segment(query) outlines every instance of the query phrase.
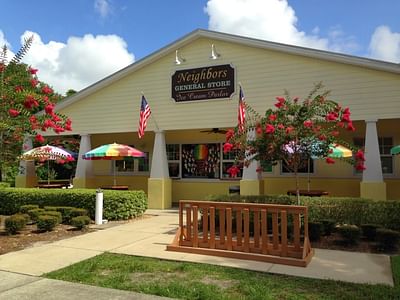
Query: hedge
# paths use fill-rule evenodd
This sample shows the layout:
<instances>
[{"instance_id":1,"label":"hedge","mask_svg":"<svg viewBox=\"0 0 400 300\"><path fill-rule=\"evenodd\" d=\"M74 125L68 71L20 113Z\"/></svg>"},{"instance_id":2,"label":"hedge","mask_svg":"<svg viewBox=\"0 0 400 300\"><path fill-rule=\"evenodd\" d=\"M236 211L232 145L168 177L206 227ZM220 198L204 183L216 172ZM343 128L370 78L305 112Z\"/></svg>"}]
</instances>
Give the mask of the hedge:
<instances>
[{"instance_id":1,"label":"hedge","mask_svg":"<svg viewBox=\"0 0 400 300\"><path fill-rule=\"evenodd\" d=\"M88 210L90 217L94 218L95 214L96 190L92 189L49 189L27 188L2 188L0 191L0 214L7 215L11 215L17 213L22 205L35 204L41 207L48 206L71 206ZM123 220L139 216L143 214L147 208L147 197L144 191L118 191L104 190L103 215L104 218L110 220Z\"/></svg>"},{"instance_id":2,"label":"hedge","mask_svg":"<svg viewBox=\"0 0 400 300\"><path fill-rule=\"evenodd\" d=\"M343 197L300 197L300 204L308 207L309 221L319 221L327 219L331 219L337 223L361 225L364 224L376 224L386 228L400 230L400 200L375 200L359 198ZM237 195L211 195L206 198L207 201L234 202L253 203L276 204L297 205L296 196L278 195L243 196Z\"/></svg>"}]
</instances>

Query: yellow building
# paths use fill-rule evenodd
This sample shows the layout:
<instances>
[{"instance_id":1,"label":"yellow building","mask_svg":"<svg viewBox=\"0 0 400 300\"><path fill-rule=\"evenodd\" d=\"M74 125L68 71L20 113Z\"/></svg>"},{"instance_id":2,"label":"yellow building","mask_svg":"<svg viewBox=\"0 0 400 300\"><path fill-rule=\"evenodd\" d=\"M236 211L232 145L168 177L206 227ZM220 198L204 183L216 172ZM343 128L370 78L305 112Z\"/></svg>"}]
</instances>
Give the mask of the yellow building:
<instances>
[{"instance_id":1,"label":"yellow building","mask_svg":"<svg viewBox=\"0 0 400 300\"><path fill-rule=\"evenodd\" d=\"M246 100L253 108L262 113L275 104L275 96L282 95L286 88L291 94L302 97L306 96L316 82L323 81L324 85L332 91L332 98L351 109L357 130L348 134L346 138L365 145L366 159L366 171L356 174L352 166L338 162L334 165L328 165L323 161L314 160L310 176L311 189L327 190L331 196L360 196L378 199L400 199L400 159L389 154L390 147L400 144L400 65L358 57L276 43L203 30L196 30L171 44L66 99L57 105L56 110L70 117L73 122L73 133L81 135L81 145L74 186L95 188L112 183L113 165L110 161L86 161L81 159L82 154L100 145L114 142L131 145L148 153L147 159L117 162L116 171L118 184L128 185L130 189L142 189L148 193L150 207L165 208L182 199L201 199L210 194L226 194L231 186L240 185L241 194L284 194L295 185L293 175L284 172L281 166L275 166L258 177L253 166L244 170L240 181L228 178L226 170L232 163L232 158L222 154L221 149L226 136L220 131L237 125L238 83L242 83L246 96ZM137 135L140 101L142 91L146 97L152 112L144 138L139 139ZM28 178L32 175L28 167L26 172L17 178L17 186L27 186L33 181ZM306 188L308 175L304 173L301 179L301 188Z\"/></svg>"}]
</instances>

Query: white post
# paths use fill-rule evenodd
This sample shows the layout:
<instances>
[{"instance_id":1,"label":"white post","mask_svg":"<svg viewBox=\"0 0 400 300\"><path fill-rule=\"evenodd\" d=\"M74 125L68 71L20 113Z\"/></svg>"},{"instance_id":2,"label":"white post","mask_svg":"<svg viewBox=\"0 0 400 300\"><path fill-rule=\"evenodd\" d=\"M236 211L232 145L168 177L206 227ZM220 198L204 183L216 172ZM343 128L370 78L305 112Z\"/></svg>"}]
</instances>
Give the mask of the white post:
<instances>
[{"instance_id":1,"label":"white post","mask_svg":"<svg viewBox=\"0 0 400 300\"><path fill-rule=\"evenodd\" d=\"M362 182L383 182L383 177L382 173L381 160L379 146L377 130L376 124L378 120L366 120L366 126L365 149L365 160L366 158L365 164L366 170L363 171Z\"/></svg>"},{"instance_id":2,"label":"white post","mask_svg":"<svg viewBox=\"0 0 400 300\"><path fill-rule=\"evenodd\" d=\"M95 223L96 225L100 225L103 224L103 192L101 189L97 189L96 192L96 198L95 217Z\"/></svg>"},{"instance_id":3,"label":"white post","mask_svg":"<svg viewBox=\"0 0 400 300\"><path fill-rule=\"evenodd\" d=\"M89 134L81 134L81 138L76 170L74 179L73 181L74 187L79 188L86 188L90 184L90 180L93 179L92 170L92 160L84 160L82 157L85 153L91 150L91 140Z\"/></svg>"},{"instance_id":4,"label":"white post","mask_svg":"<svg viewBox=\"0 0 400 300\"><path fill-rule=\"evenodd\" d=\"M260 168L260 162L257 160L252 160L250 164L246 167L247 166L243 167L243 171L242 180L260 180L261 176L260 172L257 172L257 169ZM256 138L256 134L254 129L252 129L247 131L247 140L250 141L254 141ZM250 154L246 150L246 157L250 157L251 158Z\"/></svg>"},{"instance_id":5,"label":"white post","mask_svg":"<svg viewBox=\"0 0 400 300\"><path fill-rule=\"evenodd\" d=\"M165 138L164 130L160 130L155 132L155 139L152 160L151 167L150 178L169 178L168 163L167 158Z\"/></svg>"}]
</instances>

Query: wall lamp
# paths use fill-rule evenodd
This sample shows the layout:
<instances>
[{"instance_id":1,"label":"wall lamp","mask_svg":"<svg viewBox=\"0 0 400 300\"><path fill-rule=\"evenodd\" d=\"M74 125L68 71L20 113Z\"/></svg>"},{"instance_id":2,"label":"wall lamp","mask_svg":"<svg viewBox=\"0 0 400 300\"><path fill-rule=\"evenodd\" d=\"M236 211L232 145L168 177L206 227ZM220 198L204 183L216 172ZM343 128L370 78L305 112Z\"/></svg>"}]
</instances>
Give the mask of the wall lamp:
<instances>
[{"instance_id":1,"label":"wall lamp","mask_svg":"<svg viewBox=\"0 0 400 300\"><path fill-rule=\"evenodd\" d=\"M175 64L178 65L179 65L186 61L184 58L179 55L178 50L176 50L175 60Z\"/></svg>"},{"instance_id":2,"label":"wall lamp","mask_svg":"<svg viewBox=\"0 0 400 300\"><path fill-rule=\"evenodd\" d=\"M214 60L218 59L221 55L216 51L215 46L213 43L211 46L211 54L210 58Z\"/></svg>"}]
</instances>

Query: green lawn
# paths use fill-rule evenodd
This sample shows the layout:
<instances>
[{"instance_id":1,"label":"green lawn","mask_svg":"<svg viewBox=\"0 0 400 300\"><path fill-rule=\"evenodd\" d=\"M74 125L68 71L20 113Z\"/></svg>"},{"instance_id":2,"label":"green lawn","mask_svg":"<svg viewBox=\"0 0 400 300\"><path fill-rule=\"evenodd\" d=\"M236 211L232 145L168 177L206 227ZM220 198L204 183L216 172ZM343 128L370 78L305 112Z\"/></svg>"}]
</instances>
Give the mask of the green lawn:
<instances>
[{"instance_id":1,"label":"green lawn","mask_svg":"<svg viewBox=\"0 0 400 300\"><path fill-rule=\"evenodd\" d=\"M204 264L171 261L149 258L106 253L60 270L45 275L45 277L111 288L182 299L319 299L400 299L400 256L392 257L392 262L395 284L394 288L383 285L356 284L327 280L321 280L264 273Z\"/></svg>"}]
</instances>

